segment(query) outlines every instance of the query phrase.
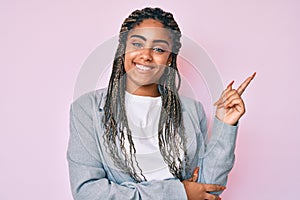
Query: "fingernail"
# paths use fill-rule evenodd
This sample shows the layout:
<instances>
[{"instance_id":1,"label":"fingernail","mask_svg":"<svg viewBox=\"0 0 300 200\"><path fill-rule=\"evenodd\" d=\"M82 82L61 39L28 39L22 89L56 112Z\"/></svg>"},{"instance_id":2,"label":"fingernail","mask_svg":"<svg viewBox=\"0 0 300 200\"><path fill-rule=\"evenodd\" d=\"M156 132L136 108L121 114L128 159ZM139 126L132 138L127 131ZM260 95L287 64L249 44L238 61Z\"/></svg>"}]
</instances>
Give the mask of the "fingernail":
<instances>
[{"instance_id":1,"label":"fingernail","mask_svg":"<svg viewBox=\"0 0 300 200\"><path fill-rule=\"evenodd\" d=\"M221 200L220 196L218 199L219 200Z\"/></svg>"},{"instance_id":2,"label":"fingernail","mask_svg":"<svg viewBox=\"0 0 300 200\"><path fill-rule=\"evenodd\" d=\"M225 190L227 188L223 186L222 185L221 190Z\"/></svg>"},{"instance_id":3,"label":"fingernail","mask_svg":"<svg viewBox=\"0 0 300 200\"><path fill-rule=\"evenodd\" d=\"M255 77L256 73L255 71L251 77L253 79Z\"/></svg>"},{"instance_id":4,"label":"fingernail","mask_svg":"<svg viewBox=\"0 0 300 200\"><path fill-rule=\"evenodd\" d=\"M232 86L232 85L234 82L234 80L228 84L227 88L231 86Z\"/></svg>"}]
</instances>

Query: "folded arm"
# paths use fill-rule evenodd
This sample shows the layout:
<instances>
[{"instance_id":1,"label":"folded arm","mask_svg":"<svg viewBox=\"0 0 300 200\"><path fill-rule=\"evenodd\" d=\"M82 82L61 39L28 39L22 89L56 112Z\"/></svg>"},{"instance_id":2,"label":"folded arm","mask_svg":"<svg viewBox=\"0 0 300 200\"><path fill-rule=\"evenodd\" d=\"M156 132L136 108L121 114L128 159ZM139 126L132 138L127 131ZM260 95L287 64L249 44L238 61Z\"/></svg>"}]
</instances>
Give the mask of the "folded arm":
<instances>
[{"instance_id":1,"label":"folded arm","mask_svg":"<svg viewBox=\"0 0 300 200\"><path fill-rule=\"evenodd\" d=\"M173 179L158 181L151 181L139 183L135 183L130 181L118 184L107 178L107 174L102 163L100 154L97 142L94 123L96 123L92 113L94 112L93 105L91 98L88 101L86 96L81 98L81 100L72 104L70 115L70 135L67 155L72 193L75 200L82 200L123 199L141 199L145 200L149 199L187 199L183 184L177 179Z\"/></svg>"}]
</instances>

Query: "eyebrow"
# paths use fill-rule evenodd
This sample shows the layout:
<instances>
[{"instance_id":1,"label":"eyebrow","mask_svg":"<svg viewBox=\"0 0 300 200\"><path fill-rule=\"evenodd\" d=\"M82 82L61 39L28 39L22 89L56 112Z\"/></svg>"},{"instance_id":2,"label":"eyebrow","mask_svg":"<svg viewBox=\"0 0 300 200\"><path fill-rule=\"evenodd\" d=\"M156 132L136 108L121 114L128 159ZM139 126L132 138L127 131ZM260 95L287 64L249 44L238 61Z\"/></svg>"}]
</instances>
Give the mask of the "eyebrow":
<instances>
[{"instance_id":1,"label":"eyebrow","mask_svg":"<svg viewBox=\"0 0 300 200\"><path fill-rule=\"evenodd\" d=\"M138 35L131 35L130 38L136 37L142 39L142 40L147 41L147 40L144 36ZM169 43L165 40L155 40L152 42L157 43L164 43L168 45L169 47Z\"/></svg>"}]
</instances>

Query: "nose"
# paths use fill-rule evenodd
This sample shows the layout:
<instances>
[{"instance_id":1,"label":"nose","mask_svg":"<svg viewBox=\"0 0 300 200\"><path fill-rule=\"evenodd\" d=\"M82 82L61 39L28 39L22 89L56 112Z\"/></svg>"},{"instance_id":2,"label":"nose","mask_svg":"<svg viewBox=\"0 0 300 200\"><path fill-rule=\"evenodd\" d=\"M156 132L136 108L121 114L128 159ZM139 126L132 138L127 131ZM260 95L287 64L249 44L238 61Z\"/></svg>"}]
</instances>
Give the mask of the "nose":
<instances>
[{"instance_id":1,"label":"nose","mask_svg":"<svg viewBox=\"0 0 300 200\"><path fill-rule=\"evenodd\" d=\"M147 61L152 61L153 57L152 56L152 49L150 48L143 48L140 52L140 54L139 55L142 60Z\"/></svg>"}]
</instances>

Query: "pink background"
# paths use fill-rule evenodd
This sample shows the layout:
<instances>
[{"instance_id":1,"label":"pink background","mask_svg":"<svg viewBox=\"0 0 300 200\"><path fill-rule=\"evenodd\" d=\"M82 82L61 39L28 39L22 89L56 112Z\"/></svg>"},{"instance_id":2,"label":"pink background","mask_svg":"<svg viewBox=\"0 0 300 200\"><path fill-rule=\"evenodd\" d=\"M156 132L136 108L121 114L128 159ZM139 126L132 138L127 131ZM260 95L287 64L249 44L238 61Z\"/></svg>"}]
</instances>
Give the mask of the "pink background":
<instances>
[{"instance_id":1,"label":"pink background","mask_svg":"<svg viewBox=\"0 0 300 200\"><path fill-rule=\"evenodd\" d=\"M69 106L72 101L74 86L82 64L91 52L100 44L117 34L124 18L134 9L146 6L158 6L173 13L184 35L192 39L204 48L216 65L225 84L235 79L235 86L256 70L258 75L243 96L247 106L247 112L241 121L237 146L237 159L229 178L228 189L221 197L226 200L252 200L297 199L299 189L300 171L300 159L299 152L300 132L297 124L300 124L299 109L300 98L299 91L300 81L299 76L300 70L299 51L300 53L299 0L265 0L241 1L237 0L217 1L143 1L139 0L123 1L77 1L40 1L36 0L22 1L0 1L1 36L0 41L0 87L1 91L0 110L0 137L0 200L32 199L56 200L72 200L68 179L67 163L65 158L68 138L68 122Z\"/></svg>"}]
</instances>

